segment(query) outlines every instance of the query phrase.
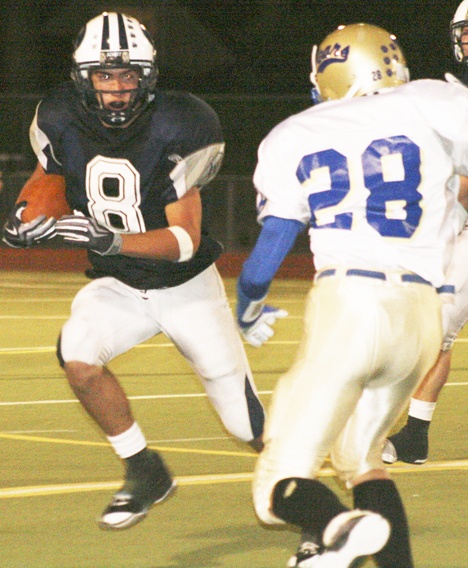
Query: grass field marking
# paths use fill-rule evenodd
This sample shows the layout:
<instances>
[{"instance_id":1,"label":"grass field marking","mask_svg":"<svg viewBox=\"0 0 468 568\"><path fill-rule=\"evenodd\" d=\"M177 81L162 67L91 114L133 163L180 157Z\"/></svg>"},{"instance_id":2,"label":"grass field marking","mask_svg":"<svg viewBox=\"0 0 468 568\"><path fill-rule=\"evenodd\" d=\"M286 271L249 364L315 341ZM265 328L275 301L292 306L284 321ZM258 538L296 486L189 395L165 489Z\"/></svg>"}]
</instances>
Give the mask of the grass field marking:
<instances>
[{"instance_id":1,"label":"grass field marking","mask_svg":"<svg viewBox=\"0 0 468 568\"><path fill-rule=\"evenodd\" d=\"M13 355L24 354L47 353L55 353L57 348L54 346L40 346L36 347L10 347L0 348L0 355ZM142 344L134 346L134 349L163 348L175 348L174 343L164 343ZM269 345L298 345L300 341L269 341Z\"/></svg>"},{"instance_id":2,"label":"grass field marking","mask_svg":"<svg viewBox=\"0 0 468 568\"><path fill-rule=\"evenodd\" d=\"M450 460L452 461L428 462L421 464L414 464L388 465L386 466L391 473L418 473L437 472L453 470L468 470L468 460Z\"/></svg>"},{"instance_id":3,"label":"grass field marking","mask_svg":"<svg viewBox=\"0 0 468 568\"><path fill-rule=\"evenodd\" d=\"M37 303L46 302L50 303L55 304L59 302L65 302L70 303L73 301L73 297L67 298L39 298L35 297L33 298L23 297L21 298L0 298L0 303L5 302L9 304L9 305L14 302L17 303Z\"/></svg>"},{"instance_id":4,"label":"grass field marking","mask_svg":"<svg viewBox=\"0 0 468 568\"><path fill-rule=\"evenodd\" d=\"M18 347L0 348L0 355L9 355L26 354L45 353L56 352L57 346L39 346L37 347ZM135 349L150 348L163 348L174 347L174 343L159 343L155 344L143 344L134 346Z\"/></svg>"},{"instance_id":5,"label":"grass field marking","mask_svg":"<svg viewBox=\"0 0 468 568\"><path fill-rule=\"evenodd\" d=\"M0 320L29 320L27 321L36 320L63 320L68 318L68 316L63 316L59 315L55 316L36 316L32 317L28 316L10 315L0 315Z\"/></svg>"},{"instance_id":6,"label":"grass field marking","mask_svg":"<svg viewBox=\"0 0 468 568\"><path fill-rule=\"evenodd\" d=\"M102 483L84 483L57 485L21 487L5 489L0 489L0 499L42 496L97 491L119 489L123 482L104 482Z\"/></svg>"},{"instance_id":7,"label":"grass field marking","mask_svg":"<svg viewBox=\"0 0 468 568\"><path fill-rule=\"evenodd\" d=\"M20 435L26 435L50 433L75 433L79 431L75 429L43 429L41 430L24 430L8 431L4 432L5 434Z\"/></svg>"},{"instance_id":8,"label":"grass field marking","mask_svg":"<svg viewBox=\"0 0 468 568\"><path fill-rule=\"evenodd\" d=\"M207 393L178 393L176 394L144 395L128 396L128 400L147 400L189 398L207 398ZM53 399L49 400L14 401L6 401L0 402L0 407L5 406L20 406L37 405L60 404L77 404L80 402L76 399ZM444 385L444 387L449 387L468 386L468 382L449 382ZM258 395L270 395L274 392L271 390L259 390Z\"/></svg>"},{"instance_id":9,"label":"grass field marking","mask_svg":"<svg viewBox=\"0 0 468 568\"><path fill-rule=\"evenodd\" d=\"M5 439L32 442L72 445L99 447L110 447L110 443L67 439L28 435L0 432L0 439ZM160 452L217 456L238 457L256 458L258 454L253 452L228 451L218 450L205 450L197 448L183 448L148 444L149 448ZM443 471L449 469L468 469L468 459L448 462L432 462L420 465L389 466L389 469L395 472L420 471Z\"/></svg>"},{"instance_id":10,"label":"grass field marking","mask_svg":"<svg viewBox=\"0 0 468 568\"><path fill-rule=\"evenodd\" d=\"M37 442L55 444L77 445L88 446L109 447L109 444L104 442L98 442L77 440L61 439L47 437L8 433L0 432L0 439L19 440L17 441Z\"/></svg>"},{"instance_id":11,"label":"grass field marking","mask_svg":"<svg viewBox=\"0 0 468 568\"><path fill-rule=\"evenodd\" d=\"M56 352L56 346L39 346L37 347L8 347L0 348L0 355L11 355L26 354L45 353ZM160 343L146 343L134 346L134 349L163 348L176 348L172 342L162 342ZM298 345L300 340L268 340L268 345L274 346L289 345ZM17 319L25 319L29 320L33 318L19 316L0 316L0 319L7 319L10 317ZM41 316L36 319L65 319L61 316ZM454 343L468 343L468 338L457 338ZM243 342L247 345L249 343Z\"/></svg>"},{"instance_id":12,"label":"grass field marking","mask_svg":"<svg viewBox=\"0 0 468 568\"><path fill-rule=\"evenodd\" d=\"M100 447L110 447L110 443L67 439L17 434L5 433L0 432L0 439L5 439L39 443L74 445ZM189 448L184 448L154 445L148 445L149 448L162 452L217 456L242 457L255 458L259 454L251 452L212 450L208 450Z\"/></svg>"},{"instance_id":13,"label":"grass field marking","mask_svg":"<svg viewBox=\"0 0 468 568\"><path fill-rule=\"evenodd\" d=\"M146 395L128 396L129 400L142 400L163 399L186 398L207 398L207 393L181 393L179 394ZM50 400L20 401L4 402L0 402L0 406L13 406L49 404L77 404L80 402L76 399L54 399ZM259 394L271 394L273 391L259 391Z\"/></svg>"},{"instance_id":14,"label":"grass field marking","mask_svg":"<svg viewBox=\"0 0 468 568\"><path fill-rule=\"evenodd\" d=\"M34 486L7 488L0 488L0 500L5 499L56 495L75 493L82 493L96 491L108 491L120 488L123 482L98 482ZM210 474L195 476L183 476L174 478L179 486L194 486L246 482L251 482L253 478L253 472L245 473L219 474ZM459 461L436 462L422 465L387 466L392 473L422 473L446 471L457 469L468 470L468 460L457 460ZM336 473L330 468L322 468L317 477L333 477Z\"/></svg>"},{"instance_id":15,"label":"grass field marking","mask_svg":"<svg viewBox=\"0 0 468 568\"><path fill-rule=\"evenodd\" d=\"M12 348L0 348L0 355L10 355L27 354L46 353L55 352L57 347L49 346L43 346L41 347L36 347L26 348L22 347Z\"/></svg>"},{"instance_id":16,"label":"grass field marking","mask_svg":"<svg viewBox=\"0 0 468 568\"><path fill-rule=\"evenodd\" d=\"M188 453L202 455L220 456L237 457L243 457L254 458L258 457L258 454L253 452L238 452L230 451L208 450L197 449L183 448L175 448L171 447L148 444L148 448L156 450L160 452L179 453Z\"/></svg>"},{"instance_id":17,"label":"grass field marking","mask_svg":"<svg viewBox=\"0 0 468 568\"><path fill-rule=\"evenodd\" d=\"M21 290L61 290L64 288L68 290L72 287L78 289L83 285L81 284L86 284L88 280L83 280L83 282L73 281L75 282L66 281L50 283L46 284L42 282L34 283L30 283L8 282L3 279L0 285L0 289L4 288L5 289L13 290L14 292L18 292ZM55 301L54 297L51 301Z\"/></svg>"}]
</instances>

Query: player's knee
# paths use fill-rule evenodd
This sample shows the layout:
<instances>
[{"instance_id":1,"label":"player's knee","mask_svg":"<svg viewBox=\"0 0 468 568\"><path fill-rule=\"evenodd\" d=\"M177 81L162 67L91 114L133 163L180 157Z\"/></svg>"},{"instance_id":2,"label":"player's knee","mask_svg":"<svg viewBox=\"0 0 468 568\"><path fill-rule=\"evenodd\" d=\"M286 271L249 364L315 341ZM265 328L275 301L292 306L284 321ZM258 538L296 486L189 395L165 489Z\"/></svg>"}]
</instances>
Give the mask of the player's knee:
<instances>
[{"instance_id":1,"label":"player's knee","mask_svg":"<svg viewBox=\"0 0 468 568\"><path fill-rule=\"evenodd\" d=\"M251 442L261 438L264 429L265 417L265 412L257 394L252 387L248 376L243 371L221 376L214 380L203 379L204 385L209 398L223 423L224 427L235 437L244 442Z\"/></svg>"},{"instance_id":2,"label":"player's knee","mask_svg":"<svg viewBox=\"0 0 468 568\"><path fill-rule=\"evenodd\" d=\"M233 436L242 442L252 442L257 437L254 436L249 418L245 412L239 413L239 411L234 411L230 409L222 408L224 409L218 409L218 413L225 429Z\"/></svg>"},{"instance_id":3,"label":"player's knee","mask_svg":"<svg viewBox=\"0 0 468 568\"><path fill-rule=\"evenodd\" d=\"M360 456L354 451L350 451L350 448L345 448L343 452L336 448L335 447L330 456L331 464L337 476L348 488L352 487L354 480L359 476L363 469L367 469L361 462Z\"/></svg>"},{"instance_id":4,"label":"player's knee","mask_svg":"<svg viewBox=\"0 0 468 568\"><path fill-rule=\"evenodd\" d=\"M62 329L57 348L57 356L62 368L70 361L80 361L92 365L105 365L113 356L113 334L107 325L91 325L84 319L77 317L71 317L65 324Z\"/></svg>"}]
</instances>

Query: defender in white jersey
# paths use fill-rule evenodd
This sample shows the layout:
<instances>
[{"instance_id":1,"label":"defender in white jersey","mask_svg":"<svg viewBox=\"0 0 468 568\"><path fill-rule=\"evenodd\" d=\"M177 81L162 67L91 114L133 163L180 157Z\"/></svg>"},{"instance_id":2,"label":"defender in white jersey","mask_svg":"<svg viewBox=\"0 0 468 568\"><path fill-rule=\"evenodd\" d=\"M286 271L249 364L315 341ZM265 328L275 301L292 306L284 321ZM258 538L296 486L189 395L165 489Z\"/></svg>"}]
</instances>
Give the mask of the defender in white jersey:
<instances>
[{"instance_id":1,"label":"defender in white jersey","mask_svg":"<svg viewBox=\"0 0 468 568\"><path fill-rule=\"evenodd\" d=\"M299 231L307 226L317 274L307 300L301 344L291 369L279 380L270 405L265 432L265 448L258 460L252 492L258 517L267 524L289 523L317 536L321 550L307 559L297 559L297 566L346 568L359 558L374 554L379 567L411 568L413 564L405 510L396 487L382 463L381 450L385 436L404 409L415 387L436 361L442 340L441 306L446 273L458 232L457 201L460 175L468 175L468 91L461 85L428 80L410 83L404 57L394 36L375 26L360 24L340 27L313 50L311 78L323 103L281 122L260 145L254 181L258 194L258 219L263 229L238 281L237 321L244 331L265 323L264 300L273 277ZM337 473L353 494L355 509L350 511L327 486L315 479L328 454Z\"/></svg>"},{"instance_id":2,"label":"defender in white jersey","mask_svg":"<svg viewBox=\"0 0 468 568\"><path fill-rule=\"evenodd\" d=\"M429 452L429 429L440 393L448 378L451 360L451 349L456 338L468 319L468 225L466 221L468 203L464 203L464 207L460 207L461 225L462 229L457 240L452 266L447 276L447 281L455 285L456 289L455 299L452 304L444 304L442 313L444 336L442 347L438 360L418 387L411 399L406 424L385 442L382 455L385 463L393 463L397 460L421 465L427 461ZM468 86L468 0L463 0L458 7L450 24L450 34L454 59L462 65L459 80ZM461 184L468 184L468 178L461 178ZM450 80L455 80L452 76L446 76Z\"/></svg>"}]
</instances>

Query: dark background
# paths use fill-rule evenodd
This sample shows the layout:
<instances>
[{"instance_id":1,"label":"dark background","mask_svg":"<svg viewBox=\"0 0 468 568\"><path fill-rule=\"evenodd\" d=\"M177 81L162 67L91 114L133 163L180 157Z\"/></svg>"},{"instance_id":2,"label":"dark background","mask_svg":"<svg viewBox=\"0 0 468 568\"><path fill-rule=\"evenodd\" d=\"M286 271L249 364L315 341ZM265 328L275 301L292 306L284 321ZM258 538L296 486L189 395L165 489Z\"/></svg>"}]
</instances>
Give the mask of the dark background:
<instances>
[{"instance_id":1,"label":"dark background","mask_svg":"<svg viewBox=\"0 0 468 568\"><path fill-rule=\"evenodd\" d=\"M452 66L448 31L450 22L459 2L447 0L339 0L317 1L293 0L142 0L117 3L79 0L3 0L0 60L0 92L37 93L68 77L73 40L83 23L105 10L124 11L137 17L146 25L155 38L159 54L162 87L181 87L201 93L295 94L306 92L308 88L309 57L311 46L339 25L363 21L381 26L398 36L407 56L414 77L441 77L446 68Z\"/></svg>"},{"instance_id":2,"label":"dark background","mask_svg":"<svg viewBox=\"0 0 468 568\"><path fill-rule=\"evenodd\" d=\"M34 160L29 148L28 129L38 99L50 88L69 77L73 41L84 22L106 10L124 11L136 17L148 27L157 44L160 73L159 87L166 89L186 89L205 98L218 112L223 122L228 148L223 168L226 173L249 175L254 166L257 146L265 134L279 121L309 104L310 47L339 25L362 21L378 25L397 35L406 55L413 78L442 78L445 71L457 72L449 41L449 25L459 2L443 0L363 0L359 1L253 0L145 0L113 3L87 0L35 0L3 0L1 4L0 65L0 154L16 154L16 162Z\"/></svg>"},{"instance_id":3,"label":"dark background","mask_svg":"<svg viewBox=\"0 0 468 568\"><path fill-rule=\"evenodd\" d=\"M229 247L249 246L256 234L251 177L255 166L257 146L271 128L286 117L310 105L310 55L312 46L341 24L365 22L381 26L397 36L405 54L413 79L428 78L442 79L445 72L460 72L451 52L449 26L460 0L327 0L160 0L109 2L82 0L0 0L0 169L3 173L5 190L0 195L0 222L10 209L22 184L33 168L36 160L29 144L28 130L38 101L48 90L69 77L74 38L85 22L106 10L126 12L144 23L155 39L160 71L159 88L188 90L207 100L219 114L225 133L226 153L223 165L212 192L214 217L220 234Z\"/></svg>"}]
</instances>

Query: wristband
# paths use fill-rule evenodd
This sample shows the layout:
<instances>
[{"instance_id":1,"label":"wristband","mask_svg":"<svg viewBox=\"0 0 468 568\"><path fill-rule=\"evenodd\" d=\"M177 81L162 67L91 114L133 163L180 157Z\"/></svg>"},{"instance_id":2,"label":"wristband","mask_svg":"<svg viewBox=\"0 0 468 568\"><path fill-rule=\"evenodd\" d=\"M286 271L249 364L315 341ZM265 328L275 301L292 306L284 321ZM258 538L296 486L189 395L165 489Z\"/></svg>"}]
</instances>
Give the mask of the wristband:
<instances>
[{"instance_id":1,"label":"wristband","mask_svg":"<svg viewBox=\"0 0 468 568\"><path fill-rule=\"evenodd\" d=\"M245 295L245 294L241 288L240 282L237 283L237 312L238 324L242 327L247 326L251 326L262 313L266 296L266 295L257 300L254 300Z\"/></svg>"},{"instance_id":2,"label":"wristband","mask_svg":"<svg viewBox=\"0 0 468 568\"><path fill-rule=\"evenodd\" d=\"M108 249L108 250L103 253L99 253L102 255L116 255L120 253L122 248L123 243L123 239L121 234L119 233L113 233L113 238L112 243Z\"/></svg>"},{"instance_id":3,"label":"wristband","mask_svg":"<svg viewBox=\"0 0 468 568\"><path fill-rule=\"evenodd\" d=\"M187 231L183 228L179 226L170 226L167 230L171 231L176 238L179 246L180 255L177 262L182 262L190 260L193 257L194 253L193 241Z\"/></svg>"}]
</instances>

